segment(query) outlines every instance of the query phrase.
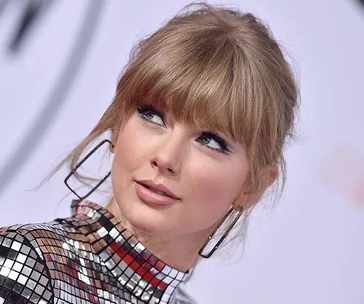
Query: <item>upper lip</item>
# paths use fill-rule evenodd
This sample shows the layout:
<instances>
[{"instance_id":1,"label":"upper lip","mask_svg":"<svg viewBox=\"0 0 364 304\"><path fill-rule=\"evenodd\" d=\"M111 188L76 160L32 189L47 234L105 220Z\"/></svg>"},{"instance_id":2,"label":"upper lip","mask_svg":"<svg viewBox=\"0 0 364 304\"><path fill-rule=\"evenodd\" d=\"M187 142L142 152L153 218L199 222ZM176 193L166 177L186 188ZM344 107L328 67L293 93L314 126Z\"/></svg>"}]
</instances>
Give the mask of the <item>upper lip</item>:
<instances>
[{"instance_id":1,"label":"upper lip","mask_svg":"<svg viewBox=\"0 0 364 304\"><path fill-rule=\"evenodd\" d=\"M152 188L156 190L161 191L165 193L169 196L175 199L180 199L177 195L172 192L172 191L162 184L157 184L151 180L142 180L140 181L135 181L138 183L144 186L146 186L150 188Z\"/></svg>"}]
</instances>

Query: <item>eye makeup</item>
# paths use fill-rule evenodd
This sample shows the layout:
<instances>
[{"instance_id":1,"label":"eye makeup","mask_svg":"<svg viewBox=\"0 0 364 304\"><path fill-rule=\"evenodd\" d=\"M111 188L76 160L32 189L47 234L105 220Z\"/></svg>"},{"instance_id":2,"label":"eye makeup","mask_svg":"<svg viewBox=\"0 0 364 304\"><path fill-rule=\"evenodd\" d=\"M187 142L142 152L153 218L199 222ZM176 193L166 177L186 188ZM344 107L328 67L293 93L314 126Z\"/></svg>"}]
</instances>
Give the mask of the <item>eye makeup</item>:
<instances>
[{"instance_id":1,"label":"eye makeup","mask_svg":"<svg viewBox=\"0 0 364 304\"><path fill-rule=\"evenodd\" d=\"M215 132L211 131L203 131L200 136L195 140L200 143L207 148L220 153L227 154L231 153L231 148L227 141ZM164 127L165 127L165 117L163 113L150 104L146 104L138 106L137 110L140 117L150 123ZM209 146L212 141L216 142L219 147L215 147ZM161 121L161 124L153 120L156 115ZM207 143L204 139L210 139Z\"/></svg>"}]
</instances>

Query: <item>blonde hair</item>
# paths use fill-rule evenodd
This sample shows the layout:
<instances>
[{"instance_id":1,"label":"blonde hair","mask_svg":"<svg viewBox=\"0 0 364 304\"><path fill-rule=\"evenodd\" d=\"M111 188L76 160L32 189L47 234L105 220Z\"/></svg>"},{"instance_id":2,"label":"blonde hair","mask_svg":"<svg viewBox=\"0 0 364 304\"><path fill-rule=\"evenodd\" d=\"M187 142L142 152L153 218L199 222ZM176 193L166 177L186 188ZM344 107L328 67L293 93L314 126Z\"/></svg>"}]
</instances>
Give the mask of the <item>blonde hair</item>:
<instances>
[{"instance_id":1,"label":"blonde hair","mask_svg":"<svg viewBox=\"0 0 364 304\"><path fill-rule=\"evenodd\" d=\"M280 47L267 26L252 14L204 3L194 3L185 7L182 11L151 35L138 43L132 51L130 59L119 79L114 99L92 131L83 139L57 168L69 162L71 169L76 165L85 149L95 140L107 131L120 129L140 104L151 103L159 108L171 110L175 118L189 124L197 124L220 131L243 145L248 152L251 166L249 180L252 191L260 196L266 190L260 177L263 168L267 166L275 166L279 168L282 191L286 178L286 165L283 154L284 147L294 134L294 122L298 106L299 92L291 69L282 52Z\"/></svg>"}]
</instances>

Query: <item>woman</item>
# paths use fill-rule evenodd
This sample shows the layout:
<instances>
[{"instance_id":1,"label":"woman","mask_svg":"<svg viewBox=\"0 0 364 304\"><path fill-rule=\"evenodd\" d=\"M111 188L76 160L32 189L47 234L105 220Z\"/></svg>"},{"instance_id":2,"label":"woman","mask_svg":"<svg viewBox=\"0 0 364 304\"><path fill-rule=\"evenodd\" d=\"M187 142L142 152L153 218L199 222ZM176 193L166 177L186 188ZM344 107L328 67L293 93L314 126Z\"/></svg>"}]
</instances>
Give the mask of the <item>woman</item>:
<instances>
[{"instance_id":1,"label":"woman","mask_svg":"<svg viewBox=\"0 0 364 304\"><path fill-rule=\"evenodd\" d=\"M73 213L71 217L47 223L12 226L0 230L0 303L194 303L182 290L179 284L186 279L200 256L207 258L213 254L242 215L248 215L267 189L285 178L283 151L286 141L292 136L298 97L297 85L279 46L265 26L253 15L200 3L195 9L179 14L151 36L140 42L118 82L115 98L93 130L70 154L61 165L69 161L72 169L66 180L74 174L81 179L76 170L95 151L104 144L109 145L113 158L111 171L99 184L111 174L113 196L105 208L88 200L70 187L79 198L72 203ZM81 161L81 154L110 129L112 138L102 141ZM223 233L214 238L216 229Z\"/></svg>"}]
</instances>

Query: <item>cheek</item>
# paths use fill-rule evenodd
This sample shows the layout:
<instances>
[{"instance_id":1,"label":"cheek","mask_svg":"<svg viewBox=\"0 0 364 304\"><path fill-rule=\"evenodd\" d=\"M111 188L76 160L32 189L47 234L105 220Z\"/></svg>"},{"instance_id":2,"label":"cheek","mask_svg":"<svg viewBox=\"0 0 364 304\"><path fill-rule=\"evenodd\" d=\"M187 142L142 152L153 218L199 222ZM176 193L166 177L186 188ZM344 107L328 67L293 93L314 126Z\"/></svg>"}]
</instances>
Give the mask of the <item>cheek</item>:
<instances>
[{"instance_id":1,"label":"cheek","mask_svg":"<svg viewBox=\"0 0 364 304\"><path fill-rule=\"evenodd\" d=\"M145 144L148 143L147 136L142 132L135 132L136 128L134 126L133 121L130 121L122 131L120 131L115 152L113 164L119 170L131 170L136 169L141 166L146 159L148 150Z\"/></svg>"},{"instance_id":2,"label":"cheek","mask_svg":"<svg viewBox=\"0 0 364 304\"><path fill-rule=\"evenodd\" d=\"M214 207L223 209L225 210L233 201L237 196L247 176L247 169L245 165L240 163L238 164L230 164L218 163L215 161L210 164L207 164L205 159L205 162L198 162L202 165L197 166L190 171L188 180L190 189L189 193L195 205L199 205L203 208L210 208Z\"/></svg>"}]
</instances>

